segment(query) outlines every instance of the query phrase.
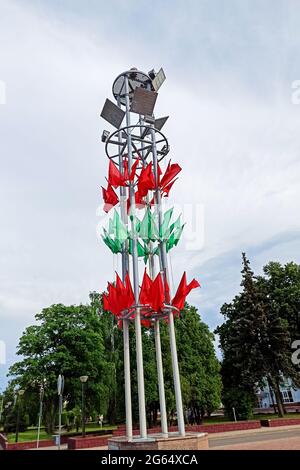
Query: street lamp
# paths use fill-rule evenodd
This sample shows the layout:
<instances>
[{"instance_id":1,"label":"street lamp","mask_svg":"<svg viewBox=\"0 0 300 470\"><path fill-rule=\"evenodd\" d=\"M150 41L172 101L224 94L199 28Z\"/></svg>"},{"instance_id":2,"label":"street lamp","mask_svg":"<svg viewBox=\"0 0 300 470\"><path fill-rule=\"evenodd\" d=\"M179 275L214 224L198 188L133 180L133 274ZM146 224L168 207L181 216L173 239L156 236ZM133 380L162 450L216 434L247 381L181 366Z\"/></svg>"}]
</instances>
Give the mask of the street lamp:
<instances>
[{"instance_id":1,"label":"street lamp","mask_svg":"<svg viewBox=\"0 0 300 470\"><path fill-rule=\"evenodd\" d=\"M37 443L37 448L39 448L40 435L41 425L43 410L43 401L45 389L46 381L45 377L39 384L39 392L40 404L39 413L38 424Z\"/></svg>"},{"instance_id":2,"label":"street lamp","mask_svg":"<svg viewBox=\"0 0 300 470\"><path fill-rule=\"evenodd\" d=\"M85 429L85 423L86 419L85 414L85 383L87 382L88 378L88 376L80 376L80 380L82 385L82 436L84 439L86 434Z\"/></svg>"},{"instance_id":3,"label":"street lamp","mask_svg":"<svg viewBox=\"0 0 300 470\"><path fill-rule=\"evenodd\" d=\"M15 441L17 444L18 440L19 429L20 413L20 397L24 395L25 391L21 389L20 388L17 392L17 413L16 430Z\"/></svg>"},{"instance_id":4,"label":"street lamp","mask_svg":"<svg viewBox=\"0 0 300 470\"><path fill-rule=\"evenodd\" d=\"M58 450L62 449L61 448L61 440L62 418L63 401L64 381L64 376L61 374L59 374L57 381L57 390L59 398L59 427L58 446Z\"/></svg>"}]
</instances>

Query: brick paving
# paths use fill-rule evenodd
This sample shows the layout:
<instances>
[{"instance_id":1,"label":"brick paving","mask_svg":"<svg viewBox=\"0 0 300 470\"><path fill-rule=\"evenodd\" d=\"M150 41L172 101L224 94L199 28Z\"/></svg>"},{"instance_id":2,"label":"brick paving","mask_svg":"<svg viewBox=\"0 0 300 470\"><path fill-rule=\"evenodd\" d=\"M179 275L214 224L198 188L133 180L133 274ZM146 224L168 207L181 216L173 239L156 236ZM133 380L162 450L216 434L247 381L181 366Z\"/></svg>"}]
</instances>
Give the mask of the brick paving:
<instances>
[{"instance_id":1,"label":"brick paving","mask_svg":"<svg viewBox=\"0 0 300 470\"><path fill-rule=\"evenodd\" d=\"M210 436L209 441L210 449L217 450L300 450L300 426L289 426L285 428L280 427L269 429L265 429L249 431L243 431L227 433L223 433L218 435Z\"/></svg>"},{"instance_id":2,"label":"brick paving","mask_svg":"<svg viewBox=\"0 0 300 470\"><path fill-rule=\"evenodd\" d=\"M245 443L234 444L214 447L213 450L263 450L300 450L300 437L286 437L288 438L274 439L267 441L243 442Z\"/></svg>"}]
</instances>

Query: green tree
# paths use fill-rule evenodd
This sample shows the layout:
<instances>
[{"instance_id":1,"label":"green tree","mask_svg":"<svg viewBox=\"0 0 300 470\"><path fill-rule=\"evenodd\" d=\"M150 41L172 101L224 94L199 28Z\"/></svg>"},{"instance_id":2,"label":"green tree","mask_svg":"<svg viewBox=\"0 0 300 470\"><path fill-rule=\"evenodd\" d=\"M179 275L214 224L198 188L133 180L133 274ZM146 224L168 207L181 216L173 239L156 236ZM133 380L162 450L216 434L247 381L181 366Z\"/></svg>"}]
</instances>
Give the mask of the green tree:
<instances>
[{"instance_id":1,"label":"green tree","mask_svg":"<svg viewBox=\"0 0 300 470\"><path fill-rule=\"evenodd\" d=\"M99 316L88 306L66 306L58 304L44 309L35 317L38 324L27 328L20 339L17 352L23 358L11 367L9 372L13 379L13 383L17 383L23 388L32 392L37 382L46 379L46 383L44 399L44 406L47 432L54 433L58 404L56 386L57 376L63 373L65 380L64 399L67 405L67 409L72 409L80 401L81 389L79 375L89 375L86 390L86 404L88 413L95 407L101 407L101 396L107 396L109 392L104 380L106 369L104 357L104 348Z\"/></svg>"},{"instance_id":2,"label":"green tree","mask_svg":"<svg viewBox=\"0 0 300 470\"><path fill-rule=\"evenodd\" d=\"M247 403L249 412L257 386L262 386L266 378L274 391L278 407L278 412L281 417L284 413L280 391L280 387L285 377L291 378L295 385L299 384L299 375L295 373L295 369L291 361L291 340L288 322L280 316L277 306L270 297L264 283L256 279L250 268L250 263L243 252L242 291L230 304L224 304L221 309L226 321L216 331L220 336L220 342L223 353L223 362L222 371L224 390L224 404L230 413L232 407L244 393L243 407L244 413Z\"/></svg>"},{"instance_id":3,"label":"green tree","mask_svg":"<svg viewBox=\"0 0 300 470\"><path fill-rule=\"evenodd\" d=\"M291 338L293 340L300 338L300 266L295 263L291 262L283 266L278 262L269 262L263 269L264 275L257 278L263 285L269 297L276 308L280 317L284 319L288 322Z\"/></svg>"},{"instance_id":4,"label":"green tree","mask_svg":"<svg viewBox=\"0 0 300 470\"><path fill-rule=\"evenodd\" d=\"M220 364L216 357L213 343L214 339L214 335L210 332L208 326L202 321L195 307L186 304L185 308L180 317L175 320L178 355L183 392L183 399L185 407L193 416L195 421L199 423L205 414L210 415L211 412L219 407L221 403L221 389Z\"/></svg>"}]
</instances>

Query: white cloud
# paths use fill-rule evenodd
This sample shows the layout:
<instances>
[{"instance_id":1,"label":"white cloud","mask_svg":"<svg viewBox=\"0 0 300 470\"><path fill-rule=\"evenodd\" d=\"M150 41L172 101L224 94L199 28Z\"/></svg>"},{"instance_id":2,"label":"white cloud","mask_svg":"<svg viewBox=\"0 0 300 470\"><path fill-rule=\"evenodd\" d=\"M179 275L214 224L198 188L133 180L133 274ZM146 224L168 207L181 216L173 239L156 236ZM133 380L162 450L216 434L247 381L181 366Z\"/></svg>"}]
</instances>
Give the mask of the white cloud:
<instances>
[{"instance_id":1,"label":"white cloud","mask_svg":"<svg viewBox=\"0 0 300 470\"><path fill-rule=\"evenodd\" d=\"M252 83L238 62L241 53L228 57L227 67L214 52L219 47L224 49L223 38L228 36L229 26L215 21L202 33L210 42L201 41L201 18L196 19L186 39L193 42L195 54L188 54L188 43L181 43L182 28L187 28L191 10L178 22L178 5L167 24L162 6L159 25L153 17L143 32L139 25L136 34L123 36L121 29L114 29L108 36L106 20L115 13L106 9L103 17L81 19L75 15L63 18L42 8L36 10L27 3L2 0L0 8L0 42L5 45L0 52L0 79L6 83L7 104L0 107L1 182L0 187L2 229L0 233L0 318L3 329L13 335L7 323L15 321L24 326L33 321L34 314L44 306L59 302L69 303L86 302L89 290L103 290L116 267L116 261L96 237L96 210L101 201L100 188L107 170L107 162L99 136L104 125L98 115L106 96L110 97L112 80L121 72L132 65L148 71L154 65L165 65L167 81L161 90L157 105L157 115L171 114L165 131L170 143L172 159L182 165L183 173L171 192L171 202L203 204L205 211L205 244L199 252L186 252L184 238L172 255L175 286L185 266L189 276L197 275L203 284L201 291L192 293L191 300L197 303L206 321L215 326L219 307L226 294L233 295L239 283L240 251L245 248L267 243L275 234L300 230L299 213L300 208L299 185L300 170L299 157L300 143L299 132L300 108L291 104L291 84L284 79L284 73L272 75L277 65L270 61ZM273 53L273 43L267 34L283 45L282 54L289 56L289 46L282 36L260 27L259 43L265 48L257 59L261 63L265 54ZM284 261L295 258L295 242L284 245ZM236 38L243 38L245 46L252 38L250 29L244 37L241 27L234 32ZM128 33L133 20L128 8L124 30ZM268 256L281 256L282 244L273 247ZM148 39L154 26L162 44ZM265 97L256 85L263 76L262 89L268 89ZM201 59L209 66L206 75ZM267 256L258 256L257 260L265 262ZM252 50L251 61L255 67L255 55ZM231 254L222 263L224 253Z\"/></svg>"}]
</instances>

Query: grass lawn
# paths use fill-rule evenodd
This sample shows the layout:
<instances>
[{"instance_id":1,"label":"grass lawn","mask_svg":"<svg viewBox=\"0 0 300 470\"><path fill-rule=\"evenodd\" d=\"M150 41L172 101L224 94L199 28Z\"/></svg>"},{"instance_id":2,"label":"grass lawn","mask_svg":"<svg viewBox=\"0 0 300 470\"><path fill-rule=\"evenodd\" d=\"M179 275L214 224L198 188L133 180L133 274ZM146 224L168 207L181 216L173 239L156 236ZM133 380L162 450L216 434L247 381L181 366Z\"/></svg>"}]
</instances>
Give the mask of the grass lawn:
<instances>
[{"instance_id":1,"label":"grass lawn","mask_svg":"<svg viewBox=\"0 0 300 470\"><path fill-rule=\"evenodd\" d=\"M37 438L37 428L30 427L27 431L19 433L19 442L24 442L35 441ZM106 431L109 433L118 427L116 426L106 425L101 428L93 423L86 425L86 431L93 432L99 431L101 430ZM210 424L223 423L234 422L226 417L220 416L214 416L212 417L203 419L203 424ZM278 415L273 413L271 414L258 414L253 416L252 420L269 419L277 419ZM42 428L40 434L40 440L52 439L51 435L47 434L44 428ZM300 418L300 413L287 413L283 418ZM15 433L11 433L7 435L8 443L15 443ZM68 433L64 433L64 435L69 434L74 434L74 429ZM79 435L81 432L81 428L79 428Z\"/></svg>"},{"instance_id":2,"label":"grass lawn","mask_svg":"<svg viewBox=\"0 0 300 470\"><path fill-rule=\"evenodd\" d=\"M212 424L221 423L234 422L228 418L221 416L211 416L213 417L203 419L203 424ZM256 414L251 418L252 420L271 419L279 419L278 414L271 413L273 414ZM283 417L286 418L300 418L300 413L288 413Z\"/></svg>"},{"instance_id":3,"label":"grass lawn","mask_svg":"<svg viewBox=\"0 0 300 470\"><path fill-rule=\"evenodd\" d=\"M19 432L18 442L26 442L35 441L37 438L37 428L30 427L24 432ZM86 431L92 432L101 431L99 430L107 431L109 434L113 430L117 428L117 426L107 425L103 426L102 428L92 423L86 425ZM53 439L52 435L47 434L43 427L40 433L40 440ZM9 443L15 443L15 433L8 433L7 438ZM75 430L74 429L68 433L63 433L64 435L69 434L74 434ZM79 428L79 435L81 432L81 428Z\"/></svg>"},{"instance_id":4,"label":"grass lawn","mask_svg":"<svg viewBox=\"0 0 300 470\"><path fill-rule=\"evenodd\" d=\"M19 433L18 440L18 442L26 442L33 441L37 440L37 430L27 430L27 431ZM40 435L40 440L52 439L52 436L50 436L43 430L41 430ZM14 443L15 441L15 434L10 432L7 436L7 438L9 443Z\"/></svg>"},{"instance_id":5,"label":"grass lawn","mask_svg":"<svg viewBox=\"0 0 300 470\"><path fill-rule=\"evenodd\" d=\"M266 419L280 419L278 415L273 413L271 414L262 414L254 415L254 418L252 419L259 419L257 420ZM296 413L295 412L291 413L288 413L284 415L283 419L293 419L300 418L300 413Z\"/></svg>"}]
</instances>

